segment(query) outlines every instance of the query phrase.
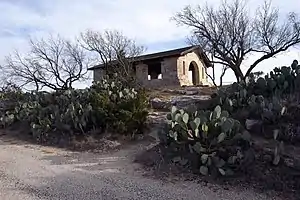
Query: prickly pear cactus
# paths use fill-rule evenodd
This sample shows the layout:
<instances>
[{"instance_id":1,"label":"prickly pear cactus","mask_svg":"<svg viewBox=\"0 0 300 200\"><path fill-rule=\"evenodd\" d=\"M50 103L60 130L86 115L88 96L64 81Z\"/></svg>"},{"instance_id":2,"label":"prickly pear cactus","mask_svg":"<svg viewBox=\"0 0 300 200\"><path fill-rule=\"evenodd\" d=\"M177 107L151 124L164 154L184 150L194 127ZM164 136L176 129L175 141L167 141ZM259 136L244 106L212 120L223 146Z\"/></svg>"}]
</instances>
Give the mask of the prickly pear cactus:
<instances>
[{"instance_id":1,"label":"prickly pear cactus","mask_svg":"<svg viewBox=\"0 0 300 200\"><path fill-rule=\"evenodd\" d=\"M229 175L234 172L230 169L230 165L238 164L242 158L243 152L241 151L242 147L238 145L238 141L242 140L250 145L250 135L246 133L241 133L241 124L236 120L232 119L227 111L222 109L220 106L216 106L213 111L196 111L193 113L188 113L184 110L181 110L173 106L170 113L167 116L169 127L168 137L174 142L181 145L187 145L192 153L198 154L201 160L201 164L199 167L200 174L207 175L216 171L222 175Z\"/></svg>"}]
</instances>

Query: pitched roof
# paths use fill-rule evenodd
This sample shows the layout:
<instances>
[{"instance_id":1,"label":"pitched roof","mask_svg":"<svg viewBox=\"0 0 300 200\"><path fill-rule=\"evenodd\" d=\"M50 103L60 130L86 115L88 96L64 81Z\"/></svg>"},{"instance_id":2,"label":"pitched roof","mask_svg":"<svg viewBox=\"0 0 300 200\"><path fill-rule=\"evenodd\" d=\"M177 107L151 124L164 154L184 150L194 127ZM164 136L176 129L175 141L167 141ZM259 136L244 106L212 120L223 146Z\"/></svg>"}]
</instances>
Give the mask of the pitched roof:
<instances>
[{"instance_id":1,"label":"pitched roof","mask_svg":"<svg viewBox=\"0 0 300 200\"><path fill-rule=\"evenodd\" d=\"M185 47L171 50L160 52L149 54L138 56L134 58L134 62L144 61L162 58L172 57L181 56L196 50L198 49L199 52L198 53L201 58L203 60L207 67L211 66L211 63L208 57L207 56L199 46L187 46L189 47ZM90 68L87 70L92 70L104 67L104 64L100 64Z\"/></svg>"}]
</instances>

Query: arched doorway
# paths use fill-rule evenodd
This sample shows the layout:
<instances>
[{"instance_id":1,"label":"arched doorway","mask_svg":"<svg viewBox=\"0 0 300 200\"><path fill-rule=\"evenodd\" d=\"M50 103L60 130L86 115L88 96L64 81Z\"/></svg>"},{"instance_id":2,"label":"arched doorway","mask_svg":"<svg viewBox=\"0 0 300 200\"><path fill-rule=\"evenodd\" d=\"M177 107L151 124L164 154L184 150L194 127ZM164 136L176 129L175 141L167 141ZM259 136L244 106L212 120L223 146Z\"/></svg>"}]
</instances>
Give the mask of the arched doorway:
<instances>
[{"instance_id":1,"label":"arched doorway","mask_svg":"<svg viewBox=\"0 0 300 200\"><path fill-rule=\"evenodd\" d=\"M197 64L195 63L197 62L192 61L189 66L189 79L193 84L194 85L198 85L200 84L199 75L199 69Z\"/></svg>"}]
</instances>

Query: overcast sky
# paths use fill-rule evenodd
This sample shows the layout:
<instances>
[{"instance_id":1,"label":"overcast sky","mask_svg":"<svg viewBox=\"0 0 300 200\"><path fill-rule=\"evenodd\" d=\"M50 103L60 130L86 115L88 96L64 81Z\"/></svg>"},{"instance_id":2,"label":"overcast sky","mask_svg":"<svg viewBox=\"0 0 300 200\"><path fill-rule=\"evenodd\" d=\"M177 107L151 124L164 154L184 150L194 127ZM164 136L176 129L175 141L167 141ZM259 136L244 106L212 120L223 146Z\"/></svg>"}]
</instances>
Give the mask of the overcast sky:
<instances>
[{"instance_id":1,"label":"overcast sky","mask_svg":"<svg viewBox=\"0 0 300 200\"><path fill-rule=\"evenodd\" d=\"M71 39L87 29L99 30L110 29L117 29L122 31L125 35L136 39L138 43L147 46L148 52L152 52L185 46L185 38L189 34L189 30L185 27L178 27L175 22L169 20L176 11L180 11L184 6L189 4L193 5L205 3L205 0L103 0L0 0L0 64L3 60L4 56L10 54L15 48L26 53L27 44L26 42L29 36L38 37L42 37L51 33L58 33L63 36ZM299 50L292 50L282 56L264 62L256 69L267 71L276 66L289 65L293 59L300 59L300 55ZM273 5L280 8L281 13L292 11L299 12L300 4L300 0L273 0ZM252 10L258 5L262 3L262 0L249 0L249 9ZM225 81L234 81L233 73L228 73L225 78ZM209 0L209 3L217 6L219 2L218 0Z\"/></svg>"}]
</instances>

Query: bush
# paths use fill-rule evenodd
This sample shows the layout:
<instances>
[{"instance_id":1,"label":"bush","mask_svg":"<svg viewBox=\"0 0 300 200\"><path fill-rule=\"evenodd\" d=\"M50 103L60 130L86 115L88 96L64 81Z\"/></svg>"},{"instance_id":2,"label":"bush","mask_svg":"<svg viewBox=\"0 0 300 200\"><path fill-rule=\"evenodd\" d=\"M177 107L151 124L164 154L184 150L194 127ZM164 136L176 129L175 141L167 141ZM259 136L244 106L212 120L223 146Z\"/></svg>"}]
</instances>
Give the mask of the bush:
<instances>
[{"instance_id":1,"label":"bush","mask_svg":"<svg viewBox=\"0 0 300 200\"><path fill-rule=\"evenodd\" d=\"M143 90L136 91L134 88L126 88L122 82L117 81L113 81L109 82L105 79L100 83L96 84L92 87L93 92L93 96L91 101L96 111L95 114L100 121L106 119L103 123L108 124L106 128L110 131L116 130L122 133L131 133L133 134L140 133L142 130L148 114L147 108L148 106L148 100L145 91Z\"/></svg>"},{"instance_id":2,"label":"bush","mask_svg":"<svg viewBox=\"0 0 300 200\"><path fill-rule=\"evenodd\" d=\"M147 99L143 91L137 91L133 88L125 88L122 84L112 81L104 80L98 83L94 83L92 87L81 90L72 90L58 91L50 93L44 92L21 93L22 98L19 99L15 108L6 112L1 119L3 125L9 125L17 121L27 122L31 127L32 133L34 138L41 142L53 141L59 137L83 136L96 129L103 133L105 131L113 131L120 134L132 134L141 133L147 116Z\"/></svg>"}]
</instances>

